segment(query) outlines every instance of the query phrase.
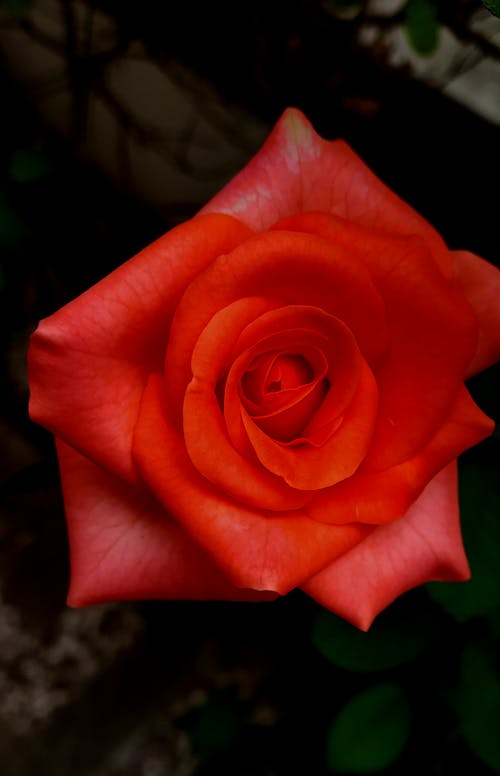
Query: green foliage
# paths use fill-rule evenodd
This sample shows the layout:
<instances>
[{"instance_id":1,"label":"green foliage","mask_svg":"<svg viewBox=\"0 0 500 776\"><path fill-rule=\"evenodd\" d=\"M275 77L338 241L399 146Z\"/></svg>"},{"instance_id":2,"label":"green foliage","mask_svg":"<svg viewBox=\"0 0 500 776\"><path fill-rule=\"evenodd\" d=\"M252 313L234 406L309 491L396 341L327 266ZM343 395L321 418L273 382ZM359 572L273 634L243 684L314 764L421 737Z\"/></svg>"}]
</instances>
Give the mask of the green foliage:
<instances>
[{"instance_id":1,"label":"green foliage","mask_svg":"<svg viewBox=\"0 0 500 776\"><path fill-rule=\"evenodd\" d=\"M403 692L397 684L383 683L372 687L356 695L342 708L332 724L327 737L327 766L332 771L339 771L361 773L378 772L390 765L403 751L411 729L411 719L409 705Z\"/></svg>"},{"instance_id":2,"label":"green foliage","mask_svg":"<svg viewBox=\"0 0 500 776\"><path fill-rule=\"evenodd\" d=\"M427 585L427 590L431 597L459 622L463 622L475 616L483 615L500 606L500 519L497 467L470 462L460 464L459 479L461 515L464 542L472 573L471 580L462 584L452 583L432 583Z\"/></svg>"},{"instance_id":3,"label":"green foliage","mask_svg":"<svg viewBox=\"0 0 500 776\"><path fill-rule=\"evenodd\" d=\"M429 56L436 50L439 40L439 27L436 3L432 0L408 0L405 9L405 30L409 43L417 53L423 56Z\"/></svg>"},{"instance_id":4,"label":"green foliage","mask_svg":"<svg viewBox=\"0 0 500 776\"><path fill-rule=\"evenodd\" d=\"M500 737L499 732L500 710L500 684L498 672L499 666L494 664L495 657L498 664L498 650L494 656L489 654L478 644L470 644L464 650L462 658L461 680L457 697L457 708L461 732L470 747L481 760L491 768L500 771Z\"/></svg>"},{"instance_id":5,"label":"green foliage","mask_svg":"<svg viewBox=\"0 0 500 776\"><path fill-rule=\"evenodd\" d=\"M0 191L0 250L16 251L24 246L26 235L26 227L23 221L11 207L4 194Z\"/></svg>"},{"instance_id":6,"label":"green foliage","mask_svg":"<svg viewBox=\"0 0 500 776\"><path fill-rule=\"evenodd\" d=\"M362 0L326 0L326 6L335 16L351 18L357 14L362 8Z\"/></svg>"},{"instance_id":7,"label":"green foliage","mask_svg":"<svg viewBox=\"0 0 500 776\"><path fill-rule=\"evenodd\" d=\"M482 0L485 7L495 16L500 17L500 0Z\"/></svg>"},{"instance_id":8,"label":"green foliage","mask_svg":"<svg viewBox=\"0 0 500 776\"><path fill-rule=\"evenodd\" d=\"M18 183L29 183L38 181L48 176L54 169L52 163L46 155L36 150L16 150L11 158L9 170L11 178Z\"/></svg>"},{"instance_id":9,"label":"green foliage","mask_svg":"<svg viewBox=\"0 0 500 776\"><path fill-rule=\"evenodd\" d=\"M0 0L0 7L3 6L7 8L12 14L20 18L27 15L31 8L32 4L32 0Z\"/></svg>"},{"instance_id":10,"label":"green foliage","mask_svg":"<svg viewBox=\"0 0 500 776\"><path fill-rule=\"evenodd\" d=\"M499 606L488 613L487 618L490 627L493 633L496 637L500 638L500 606Z\"/></svg>"},{"instance_id":11,"label":"green foliage","mask_svg":"<svg viewBox=\"0 0 500 776\"><path fill-rule=\"evenodd\" d=\"M312 638L317 649L329 660L339 667L355 671L368 671L383 670L413 660L432 643L440 627L439 619L428 606L425 610L415 611L398 604L391 607L380 615L367 633L362 632L342 619L325 610L319 612L315 621Z\"/></svg>"},{"instance_id":12,"label":"green foliage","mask_svg":"<svg viewBox=\"0 0 500 776\"><path fill-rule=\"evenodd\" d=\"M238 736L245 721L241 706L231 692L225 691L213 692L197 712L191 730L191 739L194 751L199 755L206 756L228 749Z\"/></svg>"}]
</instances>

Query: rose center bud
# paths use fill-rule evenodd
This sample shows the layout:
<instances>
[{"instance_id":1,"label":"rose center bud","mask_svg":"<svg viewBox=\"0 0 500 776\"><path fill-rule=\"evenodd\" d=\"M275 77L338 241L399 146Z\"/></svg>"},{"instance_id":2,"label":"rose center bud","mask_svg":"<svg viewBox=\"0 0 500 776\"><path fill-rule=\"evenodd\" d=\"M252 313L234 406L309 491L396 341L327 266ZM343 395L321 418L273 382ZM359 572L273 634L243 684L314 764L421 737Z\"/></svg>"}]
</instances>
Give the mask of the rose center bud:
<instances>
[{"instance_id":1,"label":"rose center bud","mask_svg":"<svg viewBox=\"0 0 500 776\"><path fill-rule=\"evenodd\" d=\"M288 442L299 437L315 412L321 404L328 389L328 382L325 377L325 370L321 363L313 365L303 354L272 351L260 355L252 361L241 380L241 398L252 419L265 433L279 441Z\"/></svg>"}]
</instances>

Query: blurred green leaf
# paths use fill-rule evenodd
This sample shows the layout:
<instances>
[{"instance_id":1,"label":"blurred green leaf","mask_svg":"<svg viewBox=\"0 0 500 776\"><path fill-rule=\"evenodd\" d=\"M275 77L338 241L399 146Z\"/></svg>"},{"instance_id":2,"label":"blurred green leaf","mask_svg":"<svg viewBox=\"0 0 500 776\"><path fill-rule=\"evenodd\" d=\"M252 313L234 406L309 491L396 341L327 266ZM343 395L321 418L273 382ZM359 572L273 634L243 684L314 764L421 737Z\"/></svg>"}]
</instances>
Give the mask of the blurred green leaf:
<instances>
[{"instance_id":1,"label":"blurred green leaf","mask_svg":"<svg viewBox=\"0 0 500 776\"><path fill-rule=\"evenodd\" d=\"M361 11L363 5L362 0L326 0L326 8L335 16L348 19L353 18Z\"/></svg>"},{"instance_id":2,"label":"blurred green leaf","mask_svg":"<svg viewBox=\"0 0 500 776\"><path fill-rule=\"evenodd\" d=\"M193 750L198 754L204 756L225 750L230 747L239 734L245 721L242 708L233 692L222 690L212 694L197 712L190 733Z\"/></svg>"},{"instance_id":3,"label":"blurred green leaf","mask_svg":"<svg viewBox=\"0 0 500 776\"><path fill-rule=\"evenodd\" d=\"M465 547L471 567L472 577L470 581L463 583L431 583L426 586L431 597L459 622L463 622L475 616L484 615L500 605L500 509L498 485L498 473L495 467L485 463L467 462L459 465L459 479L461 518Z\"/></svg>"},{"instance_id":4,"label":"blurred green leaf","mask_svg":"<svg viewBox=\"0 0 500 776\"><path fill-rule=\"evenodd\" d=\"M327 740L327 763L329 770L364 773L381 771L392 763L401 753L407 741L411 727L411 717L408 701L398 684L386 683L377 685L354 696L341 710L335 719L328 733Z\"/></svg>"},{"instance_id":5,"label":"blurred green leaf","mask_svg":"<svg viewBox=\"0 0 500 776\"><path fill-rule=\"evenodd\" d=\"M314 644L324 657L342 668L357 671L368 671L383 670L412 660L431 644L440 629L440 620L430 608L417 611L395 604L380 615L366 634L335 615L325 610L319 612L314 624L312 639Z\"/></svg>"},{"instance_id":6,"label":"blurred green leaf","mask_svg":"<svg viewBox=\"0 0 500 776\"><path fill-rule=\"evenodd\" d=\"M500 606L487 613L487 619L492 631L493 631L494 635L500 638Z\"/></svg>"},{"instance_id":7,"label":"blurred green leaf","mask_svg":"<svg viewBox=\"0 0 500 776\"><path fill-rule=\"evenodd\" d=\"M482 0L485 7L495 16L500 17L500 0Z\"/></svg>"},{"instance_id":8,"label":"blurred green leaf","mask_svg":"<svg viewBox=\"0 0 500 776\"><path fill-rule=\"evenodd\" d=\"M471 644L465 647L462 659L461 679L458 696L458 712L461 732L471 748L484 763L496 770L500 770L500 737L499 732L500 710L500 683L498 673L494 671L492 660L478 644Z\"/></svg>"},{"instance_id":9,"label":"blurred green leaf","mask_svg":"<svg viewBox=\"0 0 500 776\"><path fill-rule=\"evenodd\" d=\"M53 166L47 155L35 150L17 150L11 158L9 171L12 179L18 183L29 183L37 181L51 174L53 170Z\"/></svg>"},{"instance_id":10,"label":"blurred green leaf","mask_svg":"<svg viewBox=\"0 0 500 776\"><path fill-rule=\"evenodd\" d=\"M405 9L405 30L409 43L418 54L425 56L431 55L436 50L439 40L439 28L436 3L432 0L408 0Z\"/></svg>"},{"instance_id":11,"label":"blurred green leaf","mask_svg":"<svg viewBox=\"0 0 500 776\"><path fill-rule=\"evenodd\" d=\"M16 250L23 246L26 236L26 228L23 221L12 208L4 196L0 191L0 248L4 250Z\"/></svg>"},{"instance_id":12,"label":"blurred green leaf","mask_svg":"<svg viewBox=\"0 0 500 776\"><path fill-rule=\"evenodd\" d=\"M5 7L13 14L18 17L22 17L26 15L30 10L32 5L32 0L0 0L0 5Z\"/></svg>"}]
</instances>

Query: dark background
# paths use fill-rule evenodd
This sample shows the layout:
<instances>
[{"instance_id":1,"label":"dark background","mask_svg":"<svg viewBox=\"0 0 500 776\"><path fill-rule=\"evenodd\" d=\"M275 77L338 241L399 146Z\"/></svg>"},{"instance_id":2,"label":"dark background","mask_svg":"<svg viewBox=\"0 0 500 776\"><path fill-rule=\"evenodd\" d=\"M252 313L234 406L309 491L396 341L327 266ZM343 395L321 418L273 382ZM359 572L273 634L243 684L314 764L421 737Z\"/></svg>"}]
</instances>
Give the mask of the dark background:
<instances>
[{"instance_id":1,"label":"dark background","mask_svg":"<svg viewBox=\"0 0 500 776\"><path fill-rule=\"evenodd\" d=\"M132 151L122 139L132 136L138 148L161 143L157 134L128 109L127 97L114 102L105 77L111 65L140 47L141 55L169 74L243 161L257 149L259 132L264 135L288 104L301 108L324 137L343 136L380 177L438 227L451 248L467 248L498 264L498 198L500 129L415 80L409 68L390 68L384 47L360 48L357 37L365 9L363 4L294 1L249 3L58 2L58 34L47 34L29 2L0 2L0 317L0 771L11 776L182 776L193 773L238 776L275 776L380 771L389 774L491 774L500 770L497 728L500 717L499 435L465 455L461 465L461 497L466 545L473 569L473 582L462 585L436 585L405 595L365 636L326 613L299 592L269 605L159 602L111 604L82 611L65 608L68 572L66 534L51 436L28 421L25 355L29 335L38 322L174 224L194 214L201 204L197 166L189 162L190 125L162 146L170 164L194 184L155 202L139 193L148 189L147 175L134 186ZM120 175L108 175L89 151L92 98L100 94L122 129L117 141ZM40 82L34 90L21 74L36 45L56 53L62 66L48 87L71 95L64 117L45 112ZM396 711L373 700L348 716L339 751L334 722L353 696L387 685L396 691ZM221 160L217 143L205 151L203 189L213 194L238 169L233 156ZM438 19L467 40L475 37L467 23L478 2L437 3ZM499 370L492 369L470 383L473 394L487 414L499 418ZM109 46L93 47L94 14L105 11L114 30ZM12 54L12 33L23 35L16 59ZM357 748L367 753L361 765L352 754ZM388 20L404 23L404 9ZM245 116L259 128L247 133ZM399 724L409 708L409 727Z\"/></svg>"}]
</instances>

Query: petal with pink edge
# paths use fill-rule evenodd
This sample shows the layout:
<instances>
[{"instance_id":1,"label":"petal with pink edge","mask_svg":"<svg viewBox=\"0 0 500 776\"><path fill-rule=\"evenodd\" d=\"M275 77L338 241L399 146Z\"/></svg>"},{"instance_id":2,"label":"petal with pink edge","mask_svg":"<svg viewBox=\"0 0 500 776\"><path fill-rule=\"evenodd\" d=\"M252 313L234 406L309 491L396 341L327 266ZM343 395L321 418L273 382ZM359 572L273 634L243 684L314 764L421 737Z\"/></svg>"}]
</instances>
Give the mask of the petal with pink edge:
<instances>
[{"instance_id":1,"label":"petal with pink edge","mask_svg":"<svg viewBox=\"0 0 500 776\"><path fill-rule=\"evenodd\" d=\"M241 503L222 492L200 474L189 458L182 438L177 432L165 407L165 387L161 376L152 375L147 384L134 437L134 455L144 479L168 512L206 551L235 584L241 587L285 593L301 584L368 535L374 528L355 523L339 526L326 525L310 519L301 509L279 512L271 512Z\"/></svg>"},{"instance_id":2,"label":"petal with pink edge","mask_svg":"<svg viewBox=\"0 0 500 776\"><path fill-rule=\"evenodd\" d=\"M131 456L131 439L147 374L162 367L171 317L186 285L220 254L229 251L249 236L250 230L229 216L215 215L209 217L198 217L172 230L120 267L82 295L42 322L32 337L29 354L30 404L31 418L108 470L131 482L137 482L137 477Z\"/></svg>"},{"instance_id":3,"label":"petal with pink edge","mask_svg":"<svg viewBox=\"0 0 500 776\"><path fill-rule=\"evenodd\" d=\"M258 231L264 231L278 220L300 212L317 211L339 215L357 223L380 228L393 234L418 235L425 239L436 261L446 275L451 275L451 263L449 253L442 239L429 223L398 197L376 177L346 143L340 140L328 141L320 137L300 110L290 108L285 111L262 147L250 162L202 209L201 213L221 212L234 216Z\"/></svg>"},{"instance_id":4,"label":"petal with pink edge","mask_svg":"<svg viewBox=\"0 0 500 776\"><path fill-rule=\"evenodd\" d=\"M452 256L455 276L459 285L476 314L478 325L478 342L475 355L469 366L468 376L475 374L497 362L500 358L500 269L481 258L467 251L453 251Z\"/></svg>"},{"instance_id":5,"label":"petal with pink edge","mask_svg":"<svg viewBox=\"0 0 500 776\"><path fill-rule=\"evenodd\" d=\"M430 581L463 581L469 578L470 573L462 542L459 517L457 485L457 463L453 462L440 472L430 483L401 520L378 528L364 540L302 586L303 590L321 604L363 630L368 630L375 617L397 597L410 589Z\"/></svg>"},{"instance_id":6,"label":"petal with pink edge","mask_svg":"<svg viewBox=\"0 0 500 776\"><path fill-rule=\"evenodd\" d=\"M57 444L69 536L71 557L71 583L67 602L73 606L81 606L116 600L167 599L273 600L275 594L237 588L215 566L196 543L168 518L156 502L133 487L121 482L89 461L59 440Z\"/></svg>"}]
</instances>

